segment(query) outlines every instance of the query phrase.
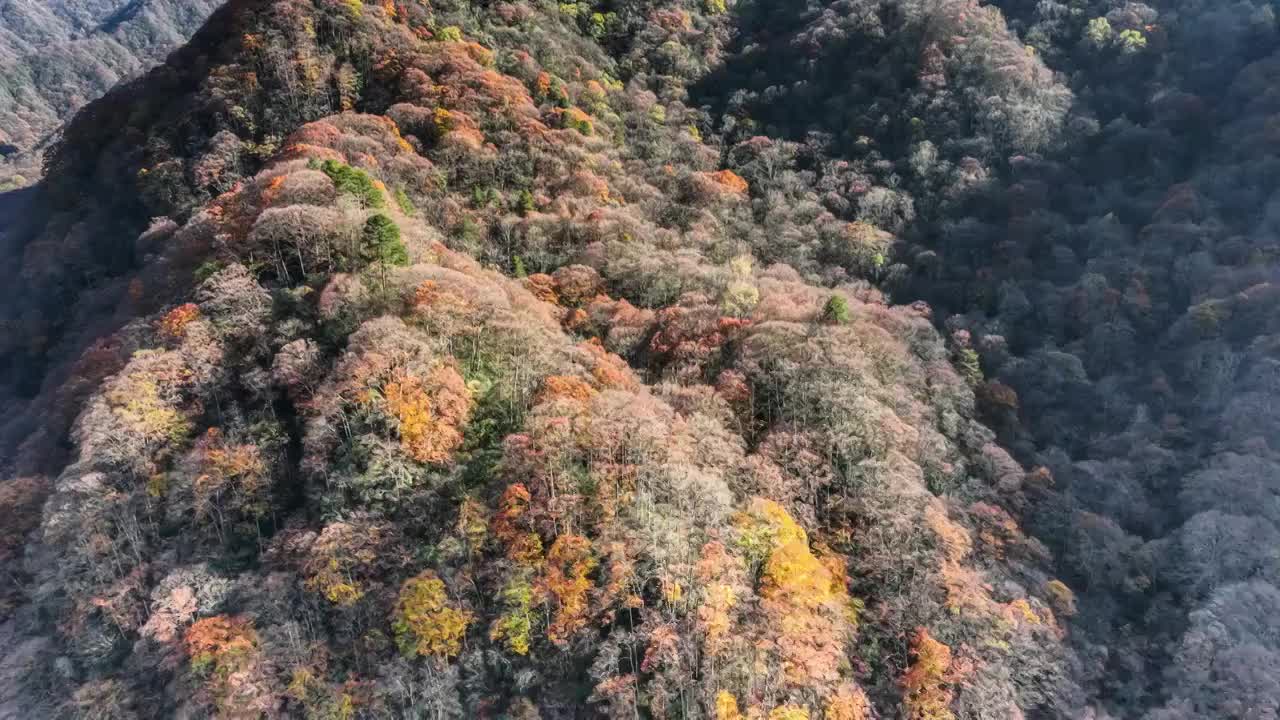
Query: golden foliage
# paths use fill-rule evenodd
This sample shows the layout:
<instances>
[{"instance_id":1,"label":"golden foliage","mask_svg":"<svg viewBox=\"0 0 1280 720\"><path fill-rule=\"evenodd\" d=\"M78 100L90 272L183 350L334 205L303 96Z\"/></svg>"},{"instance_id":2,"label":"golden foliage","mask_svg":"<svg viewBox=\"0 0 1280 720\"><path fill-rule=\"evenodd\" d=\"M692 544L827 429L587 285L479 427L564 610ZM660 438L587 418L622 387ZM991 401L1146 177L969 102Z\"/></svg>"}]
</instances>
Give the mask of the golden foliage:
<instances>
[{"instance_id":1,"label":"golden foliage","mask_svg":"<svg viewBox=\"0 0 1280 720\"><path fill-rule=\"evenodd\" d=\"M316 678L306 668L293 671L290 684L286 690L286 695L300 703L307 719L340 720L353 720L356 714L357 699L348 690L354 689L355 681L349 681L341 686L334 687Z\"/></svg>"},{"instance_id":2,"label":"golden foliage","mask_svg":"<svg viewBox=\"0 0 1280 720\"><path fill-rule=\"evenodd\" d=\"M768 714L768 720L810 720L810 714L807 707L796 705L783 705L775 708Z\"/></svg>"},{"instance_id":3,"label":"golden foliage","mask_svg":"<svg viewBox=\"0 0 1280 720\"><path fill-rule=\"evenodd\" d=\"M782 506L775 502L764 498L754 497L746 510L735 517L735 525L737 529L737 545L752 560L758 562L767 558L775 548L794 541L807 544L807 536L805 532Z\"/></svg>"},{"instance_id":4,"label":"golden foliage","mask_svg":"<svg viewBox=\"0 0 1280 720\"><path fill-rule=\"evenodd\" d=\"M742 720L742 716L740 712L736 698L728 691L722 690L717 694L715 704L715 720Z\"/></svg>"},{"instance_id":5,"label":"golden foliage","mask_svg":"<svg viewBox=\"0 0 1280 720\"><path fill-rule=\"evenodd\" d=\"M669 577L663 577L659 579L660 592L663 599L668 605L678 605L683 599L685 594L683 585L676 579Z\"/></svg>"},{"instance_id":6,"label":"golden foliage","mask_svg":"<svg viewBox=\"0 0 1280 720\"><path fill-rule=\"evenodd\" d=\"M543 546L541 538L535 532L523 532L513 537L508 545L507 557L520 565L531 566L542 561L543 557Z\"/></svg>"},{"instance_id":7,"label":"golden foliage","mask_svg":"<svg viewBox=\"0 0 1280 720\"><path fill-rule=\"evenodd\" d=\"M388 529L382 525L362 523L358 524L337 522L327 525L309 549L303 568L306 589L319 593L332 603L344 607L350 607L364 597L368 585L375 585L384 568L402 561L394 552L388 550Z\"/></svg>"},{"instance_id":8,"label":"golden foliage","mask_svg":"<svg viewBox=\"0 0 1280 720\"><path fill-rule=\"evenodd\" d=\"M555 644L564 645L573 634L586 625L588 606L587 602L592 586L589 576L597 565L589 539L582 536L567 533L558 537L547 552L547 567L538 584L539 592L555 601L557 608L548 630L548 636Z\"/></svg>"},{"instance_id":9,"label":"golden foliage","mask_svg":"<svg viewBox=\"0 0 1280 720\"><path fill-rule=\"evenodd\" d=\"M149 443L176 442L185 438L190 429L190 422L165 399L164 387L184 382L191 373L185 367L177 370L177 377L162 377L145 369L123 374L110 384L104 393L104 398L114 414L130 432L136 433ZM136 359L151 351L142 351L134 355ZM148 359L159 356L147 355Z\"/></svg>"},{"instance_id":10,"label":"golden foliage","mask_svg":"<svg viewBox=\"0 0 1280 720\"><path fill-rule=\"evenodd\" d=\"M953 612L958 613L966 609L992 615L1000 612L998 605L989 597L981 575L971 567L964 566L963 562L972 552L973 544L970 532L950 519L940 501L932 500L925 510L925 523L937 538L943 553L940 572L947 594L946 605Z\"/></svg>"},{"instance_id":11,"label":"golden foliage","mask_svg":"<svg viewBox=\"0 0 1280 720\"><path fill-rule=\"evenodd\" d=\"M364 593L357 584L340 580L332 583L325 584L323 588L323 595L331 602L342 607L351 607L363 597Z\"/></svg>"},{"instance_id":12,"label":"golden foliage","mask_svg":"<svg viewBox=\"0 0 1280 720\"><path fill-rule=\"evenodd\" d=\"M705 602L699 609L698 613L709 652L713 654L715 650L721 646L731 627L729 612L737 604L737 596L732 587L724 584L714 584L705 590Z\"/></svg>"},{"instance_id":13,"label":"golden foliage","mask_svg":"<svg viewBox=\"0 0 1280 720\"><path fill-rule=\"evenodd\" d=\"M432 422L430 401L422 387L421 380L410 375L402 374L385 385L383 389L389 411L398 419L402 443L410 455L425 462L434 458L437 449L428 445L427 439Z\"/></svg>"},{"instance_id":14,"label":"golden foliage","mask_svg":"<svg viewBox=\"0 0 1280 720\"><path fill-rule=\"evenodd\" d=\"M594 122L590 116L579 108L573 107L562 110L557 108L556 112L559 116L563 127L567 129L572 129L578 131L581 135L591 136L594 132Z\"/></svg>"},{"instance_id":15,"label":"golden foliage","mask_svg":"<svg viewBox=\"0 0 1280 720\"><path fill-rule=\"evenodd\" d=\"M1034 612L1030 604L1025 598L1019 598L1005 605L1005 617L1016 623L1020 623L1024 622L1034 625L1039 625L1043 623L1042 618Z\"/></svg>"},{"instance_id":16,"label":"golden foliage","mask_svg":"<svg viewBox=\"0 0 1280 720\"><path fill-rule=\"evenodd\" d=\"M779 546L770 556L764 567L761 593L764 598L783 602L798 608L814 609L831 601L842 588L842 584L838 585L829 568L816 558L806 543L800 540L791 540Z\"/></svg>"},{"instance_id":17,"label":"golden foliage","mask_svg":"<svg viewBox=\"0 0 1280 720\"><path fill-rule=\"evenodd\" d=\"M403 653L448 658L458 654L467 629L473 618L472 613L449 606L444 583L429 569L403 583L392 619L392 625L398 645Z\"/></svg>"},{"instance_id":18,"label":"golden foliage","mask_svg":"<svg viewBox=\"0 0 1280 720\"><path fill-rule=\"evenodd\" d=\"M1077 610L1075 596L1072 590L1060 580L1055 579L1046 582L1045 591L1055 611L1061 616L1069 617L1076 614Z\"/></svg>"},{"instance_id":19,"label":"golden foliage","mask_svg":"<svg viewBox=\"0 0 1280 720\"><path fill-rule=\"evenodd\" d=\"M463 378L451 366L441 366L430 374L425 383L415 376L401 370L383 388L387 409L398 421L401 444L408 455L419 462L433 464L444 464L450 462L453 452L464 442L461 429L470 414L471 398Z\"/></svg>"},{"instance_id":20,"label":"golden foliage","mask_svg":"<svg viewBox=\"0 0 1280 720\"><path fill-rule=\"evenodd\" d=\"M460 505L456 530L459 536L466 540L470 551L474 553L479 551L483 547L488 534L488 522L486 516L486 508L482 503L472 498L466 498Z\"/></svg>"},{"instance_id":21,"label":"golden foliage","mask_svg":"<svg viewBox=\"0 0 1280 720\"><path fill-rule=\"evenodd\" d=\"M478 64L484 67L490 67L494 65L494 55L492 51L477 43L473 42L466 42L463 46L464 51L473 60Z\"/></svg>"},{"instance_id":22,"label":"golden foliage","mask_svg":"<svg viewBox=\"0 0 1280 720\"><path fill-rule=\"evenodd\" d=\"M433 113L433 121L436 131L439 136L443 136L455 128L456 121L452 114L448 109L441 107L437 107Z\"/></svg>"},{"instance_id":23,"label":"golden foliage","mask_svg":"<svg viewBox=\"0 0 1280 720\"><path fill-rule=\"evenodd\" d=\"M845 578L833 576L829 567L818 560L804 543L792 539L773 552L765 566L761 589L762 607L769 619L772 638L787 682L795 686L817 688L828 686L839 679L839 666L844 655L844 641L853 634L856 621L856 608L845 591Z\"/></svg>"},{"instance_id":24,"label":"golden foliage","mask_svg":"<svg viewBox=\"0 0 1280 720\"><path fill-rule=\"evenodd\" d=\"M806 533L781 506L770 500L754 497L747 510L737 518L738 546L753 561L763 562L760 593L763 609L769 620L766 646L775 651L788 683L796 687L826 688L839 680L839 667L844 655L844 643L855 631L858 605L847 595L844 565L834 558L823 561L810 549Z\"/></svg>"},{"instance_id":25,"label":"golden foliage","mask_svg":"<svg viewBox=\"0 0 1280 720\"><path fill-rule=\"evenodd\" d=\"M999 612L999 606L988 594L986 585L980 573L972 568L954 562L944 562L941 569L941 576L947 592L946 605L951 612L959 614L966 609L989 615Z\"/></svg>"},{"instance_id":26,"label":"golden foliage","mask_svg":"<svg viewBox=\"0 0 1280 720\"><path fill-rule=\"evenodd\" d=\"M361 585L349 575L343 563L336 557L330 557L317 565L314 572L305 583L307 589L319 592L330 602L343 607L351 607L365 595Z\"/></svg>"},{"instance_id":27,"label":"golden foliage","mask_svg":"<svg viewBox=\"0 0 1280 720\"><path fill-rule=\"evenodd\" d=\"M531 495L523 484L516 483L508 486L498 502L498 508L489 526L495 539L505 550L506 557L515 564L515 570L507 579L499 592L499 600L504 609L490 627L490 640L504 642L508 650L519 655L527 655L530 651L534 621L533 607L535 590L529 579L542 562L543 552L541 538L525 526L525 516L531 504Z\"/></svg>"},{"instance_id":28,"label":"golden foliage","mask_svg":"<svg viewBox=\"0 0 1280 720\"><path fill-rule=\"evenodd\" d=\"M972 549L972 543L968 530L951 521L940 501L932 500L925 509L925 522L940 542L947 560L956 563L963 561L970 553Z\"/></svg>"}]
</instances>

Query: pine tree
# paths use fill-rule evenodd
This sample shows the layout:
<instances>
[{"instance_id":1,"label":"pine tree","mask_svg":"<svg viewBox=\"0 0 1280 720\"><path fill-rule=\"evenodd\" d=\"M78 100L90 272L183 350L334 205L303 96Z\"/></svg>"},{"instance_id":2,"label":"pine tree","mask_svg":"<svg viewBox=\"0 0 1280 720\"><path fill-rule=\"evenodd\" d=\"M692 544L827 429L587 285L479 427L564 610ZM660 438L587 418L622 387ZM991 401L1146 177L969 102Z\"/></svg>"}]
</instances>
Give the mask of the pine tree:
<instances>
[{"instance_id":1,"label":"pine tree","mask_svg":"<svg viewBox=\"0 0 1280 720\"><path fill-rule=\"evenodd\" d=\"M400 229L390 217L379 213L369 217L363 229L361 251L362 257L366 262L394 266L405 266L409 264L408 253L401 239Z\"/></svg>"}]
</instances>

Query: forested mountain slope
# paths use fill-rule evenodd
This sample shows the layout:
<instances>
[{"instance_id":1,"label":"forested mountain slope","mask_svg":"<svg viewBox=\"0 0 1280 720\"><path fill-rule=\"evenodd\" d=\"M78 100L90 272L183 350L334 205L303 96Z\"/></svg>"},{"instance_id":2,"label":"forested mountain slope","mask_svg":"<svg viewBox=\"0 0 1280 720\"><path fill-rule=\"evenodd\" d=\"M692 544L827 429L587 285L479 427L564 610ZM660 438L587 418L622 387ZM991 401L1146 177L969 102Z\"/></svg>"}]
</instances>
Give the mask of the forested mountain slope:
<instances>
[{"instance_id":1,"label":"forested mountain slope","mask_svg":"<svg viewBox=\"0 0 1280 720\"><path fill-rule=\"evenodd\" d=\"M994 9L951 3L852 2L802 8L782 2L747 12L735 51L706 89L725 111L726 145L759 134L790 139L782 151L808 165L826 209L897 233L898 263L883 269L883 286L901 298L930 300L953 342L973 347L986 375L977 392L981 415L1023 462L1045 468L1052 487L1030 487L1006 499L1056 555L1061 574L1081 599L1074 637L1099 695L1125 718L1268 717L1280 708L1280 685L1266 668L1277 660L1277 500L1280 496L1275 405L1276 273L1276 70L1280 69L1274 10L1269 3L1002 3L1014 35L1003 35Z\"/></svg>"},{"instance_id":2,"label":"forested mountain slope","mask_svg":"<svg viewBox=\"0 0 1280 720\"><path fill-rule=\"evenodd\" d=\"M40 171L40 154L58 127L85 103L100 96L121 80L130 78L158 63L192 34L220 3L213 0L7 0L0 4L0 190L23 185L38 178Z\"/></svg>"},{"instance_id":3,"label":"forested mountain slope","mask_svg":"<svg viewBox=\"0 0 1280 720\"><path fill-rule=\"evenodd\" d=\"M1275 19L1268 5L928 1L512 3L231 0L167 64L89 104L68 126L7 235L16 261L0 268L5 313L0 562L10 582L0 605L0 717L634 717L738 719L1271 718L1280 709L1275 447L1272 192Z\"/></svg>"}]
</instances>

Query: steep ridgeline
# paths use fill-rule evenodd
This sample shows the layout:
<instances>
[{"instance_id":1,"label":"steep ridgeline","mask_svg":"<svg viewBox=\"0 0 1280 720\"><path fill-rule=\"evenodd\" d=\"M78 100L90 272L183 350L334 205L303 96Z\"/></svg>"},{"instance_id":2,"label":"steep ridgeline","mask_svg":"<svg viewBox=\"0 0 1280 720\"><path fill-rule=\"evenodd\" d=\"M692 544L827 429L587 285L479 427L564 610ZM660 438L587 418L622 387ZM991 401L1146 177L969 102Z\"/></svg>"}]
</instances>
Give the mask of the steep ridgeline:
<instances>
[{"instance_id":1,"label":"steep ridgeline","mask_svg":"<svg viewBox=\"0 0 1280 720\"><path fill-rule=\"evenodd\" d=\"M215 0L7 0L0 4L0 191L22 186L39 179L42 151L50 143L58 127L87 102L101 96L116 83L135 76L161 62L167 54L185 41L220 3Z\"/></svg>"},{"instance_id":2,"label":"steep ridgeline","mask_svg":"<svg viewBox=\"0 0 1280 720\"><path fill-rule=\"evenodd\" d=\"M819 229L835 221L862 221L862 257L898 299L928 299L975 375L980 415L1022 462L1044 468L1037 483L1008 488L1004 501L1055 554L1064 580L1080 594L1073 635L1088 691L1114 716L1152 720L1272 718L1280 709L1276 664L1280 657L1280 446L1277 200L1280 56L1274 5L1263 2L996 2L1010 18L974 3L854 0L831 3L761 3L742 9L741 31L724 62L698 89L722 115L724 159L752 185L758 225L780 229L757 236L756 253L826 279L842 257L821 235L772 224L803 206Z\"/></svg>"},{"instance_id":3,"label":"steep ridgeline","mask_svg":"<svg viewBox=\"0 0 1280 720\"><path fill-rule=\"evenodd\" d=\"M589 4L233 0L162 67L90 104L67 126L23 224L10 233L21 257L4 268L6 418L0 442L11 475L0 486L0 556L6 583L0 639L0 717L749 718L826 720L1092 717L1063 623L1077 608L1042 544L1025 536L1008 510L1048 474L1024 471L976 418L977 357L969 345L943 342L924 303L891 306L876 288L892 245L888 224L824 210L812 158L788 157L790 144L761 138L721 146L709 113L689 107L687 89L721 64L742 10L716 1ZM1038 87L1001 82L1002 65L980 87L1016 103ZM783 247L814 247L812 261Z\"/></svg>"}]
</instances>

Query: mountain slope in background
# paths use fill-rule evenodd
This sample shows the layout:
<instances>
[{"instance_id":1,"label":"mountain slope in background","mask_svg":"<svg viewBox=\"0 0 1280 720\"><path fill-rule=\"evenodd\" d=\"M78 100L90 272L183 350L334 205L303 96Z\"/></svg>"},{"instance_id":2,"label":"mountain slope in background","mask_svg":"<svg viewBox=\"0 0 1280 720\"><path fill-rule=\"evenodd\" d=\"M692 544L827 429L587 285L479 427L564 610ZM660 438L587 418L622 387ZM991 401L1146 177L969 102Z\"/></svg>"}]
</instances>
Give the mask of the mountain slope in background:
<instances>
[{"instance_id":1,"label":"mountain slope in background","mask_svg":"<svg viewBox=\"0 0 1280 720\"><path fill-rule=\"evenodd\" d=\"M0 717L413 717L1004 720L1009 718L1258 720L1280 713L1280 600L1276 281L1277 21L1269 3L924 0L539 2L232 0L162 66L90 104L65 127L40 185L0 206L15 217L4 239L18 261L0 266L3 519Z\"/></svg>"},{"instance_id":2,"label":"mountain slope in background","mask_svg":"<svg viewBox=\"0 0 1280 720\"><path fill-rule=\"evenodd\" d=\"M59 0L52 2L27 0L5 0L0 6L0 189L22 185L40 176L40 154L58 127L85 103L102 95L112 86L155 65L192 34L219 3L214 0Z\"/></svg>"}]
</instances>

